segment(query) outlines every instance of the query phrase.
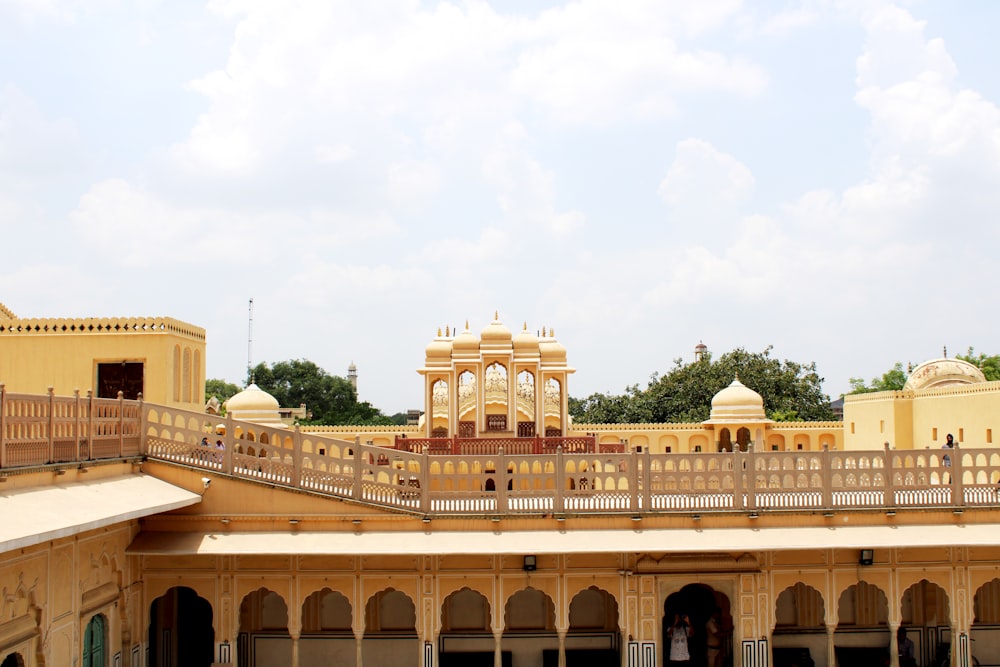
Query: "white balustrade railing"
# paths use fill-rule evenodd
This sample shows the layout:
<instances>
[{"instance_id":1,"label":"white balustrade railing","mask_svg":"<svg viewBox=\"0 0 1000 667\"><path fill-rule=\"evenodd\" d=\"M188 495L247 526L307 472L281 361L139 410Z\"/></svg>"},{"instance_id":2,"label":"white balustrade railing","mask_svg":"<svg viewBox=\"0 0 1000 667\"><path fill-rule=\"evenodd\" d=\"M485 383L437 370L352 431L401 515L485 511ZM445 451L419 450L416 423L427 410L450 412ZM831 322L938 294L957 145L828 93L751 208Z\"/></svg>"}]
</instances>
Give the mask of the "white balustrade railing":
<instances>
[{"instance_id":1,"label":"white balustrade railing","mask_svg":"<svg viewBox=\"0 0 1000 667\"><path fill-rule=\"evenodd\" d=\"M703 453L596 452L544 447L531 451L516 446L505 452L503 446L518 439L499 440L490 450L481 439L461 453L437 452L432 447L393 449L309 433L135 401L74 396L8 394L0 384L0 471L140 456L245 479L424 514L523 514L859 510L939 507L1000 506L1000 449L954 449L946 462L940 450L888 450Z\"/></svg>"}]
</instances>

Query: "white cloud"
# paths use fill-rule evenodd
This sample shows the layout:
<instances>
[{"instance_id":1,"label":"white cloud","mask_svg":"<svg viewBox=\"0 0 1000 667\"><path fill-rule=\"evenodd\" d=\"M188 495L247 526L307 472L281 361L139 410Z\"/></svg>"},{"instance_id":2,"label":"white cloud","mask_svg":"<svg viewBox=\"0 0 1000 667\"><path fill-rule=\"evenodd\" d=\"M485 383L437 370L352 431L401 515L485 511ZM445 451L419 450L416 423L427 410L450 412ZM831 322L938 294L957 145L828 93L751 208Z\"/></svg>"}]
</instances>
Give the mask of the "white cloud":
<instances>
[{"instance_id":1,"label":"white cloud","mask_svg":"<svg viewBox=\"0 0 1000 667\"><path fill-rule=\"evenodd\" d=\"M734 11L738 2L692 3L685 5L666 3L638 3L631 7L612 2L584 1L542 14L533 40L521 54L511 77L511 90L549 110L559 121L590 124L619 123L626 119L659 117L675 113L677 95L694 91L722 91L741 96L758 94L767 83L766 71L741 58L706 49L683 51L676 40L686 30L701 32L719 24Z\"/></svg>"},{"instance_id":2,"label":"white cloud","mask_svg":"<svg viewBox=\"0 0 1000 667\"><path fill-rule=\"evenodd\" d=\"M403 164L391 164L388 170L388 184L390 197L396 206L405 210L417 210L423 208L433 200L440 188L441 175L434 164L427 162L412 162Z\"/></svg>"},{"instance_id":3,"label":"white cloud","mask_svg":"<svg viewBox=\"0 0 1000 667\"><path fill-rule=\"evenodd\" d=\"M323 164L334 164L348 161L354 156L356 152L351 146L344 144L331 145L325 144L316 146L315 145L314 152L317 162Z\"/></svg>"},{"instance_id":4,"label":"white cloud","mask_svg":"<svg viewBox=\"0 0 1000 667\"><path fill-rule=\"evenodd\" d=\"M678 143L674 160L659 187L658 192L665 201L674 206L686 204L693 205L719 199L736 204L744 202L753 191L754 179L751 170L734 157L718 150L708 142L690 137Z\"/></svg>"},{"instance_id":5,"label":"white cloud","mask_svg":"<svg viewBox=\"0 0 1000 667\"><path fill-rule=\"evenodd\" d=\"M888 7L867 21L868 37L864 53L858 60L858 104L870 112L873 149L871 182L845 192L844 205L891 209L896 215L877 223L891 231L911 233L917 228L927 229L947 221L950 229L982 232L977 222L990 207L1000 206L1000 109L977 92L956 86L956 66L941 40L924 37L925 24L902 10Z\"/></svg>"},{"instance_id":6,"label":"white cloud","mask_svg":"<svg viewBox=\"0 0 1000 667\"><path fill-rule=\"evenodd\" d=\"M767 36L782 36L807 27L814 26L822 20L824 11L813 3L805 3L800 6L785 8L766 18L760 26L760 34Z\"/></svg>"},{"instance_id":7,"label":"white cloud","mask_svg":"<svg viewBox=\"0 0 1000 667\"><path fill-rule=\"evenodd\" d=\"M315 252L342 251L355 244L395 234L398 230L394 223L383 216L359 217L321 209L309 211L240 213L224 208L178 205L123 179L110 179L93 185L80 199L79 206L69 215L76 231L91 251L113 264L133 267L146 265L154 256L171 257L171 262L212 264L249 262L256 266L264 262L296 262L303 246Z\"/></svg>"}]
</instances>

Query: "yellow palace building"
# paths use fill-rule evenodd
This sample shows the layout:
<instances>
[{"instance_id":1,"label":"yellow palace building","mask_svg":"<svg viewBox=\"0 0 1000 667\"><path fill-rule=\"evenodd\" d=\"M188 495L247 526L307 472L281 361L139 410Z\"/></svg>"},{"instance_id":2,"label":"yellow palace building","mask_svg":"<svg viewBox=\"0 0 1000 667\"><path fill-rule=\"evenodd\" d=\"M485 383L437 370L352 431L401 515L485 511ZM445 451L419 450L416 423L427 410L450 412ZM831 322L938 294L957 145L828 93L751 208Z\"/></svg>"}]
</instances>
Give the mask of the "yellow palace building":
<instances>
[{"instance_id":1,"label":"yellow palace building","mask_svg":"<svg viewBox=\"0 0 1000 667\"><path fill-rule=\"evenodd\" d=\"M567 411L572 366L552 332L513 334L496 318L480 331L441 332L428 344L422 368L425 419L413 427L286 427L274 399L253 385L229 400L226 417L207 414L199 404L204 380L204 330L167 318L20 320L4 307L0 321L0 547L0 667L48 665L125 666L281 665L562 667L575 665L654 667L670 662L674 618L687 616L686 649L691 667L817 667L915 664L900 656L897 632L905 629L917 666L1000 664L1000 456L991 437L1000 415L1000 387L964 361L938 358L915 368L904 391L847 397L843 423L774 423L764 414L762 397L736 380L713 398L710 419L698 424L573 424ZM141 363L141 395L107 394L101 384L113 364ZM124 370L124 387L136 387L136 370ZM957 447L942 449L947 433L956 435Z\"/></svg>"}]
</instances>

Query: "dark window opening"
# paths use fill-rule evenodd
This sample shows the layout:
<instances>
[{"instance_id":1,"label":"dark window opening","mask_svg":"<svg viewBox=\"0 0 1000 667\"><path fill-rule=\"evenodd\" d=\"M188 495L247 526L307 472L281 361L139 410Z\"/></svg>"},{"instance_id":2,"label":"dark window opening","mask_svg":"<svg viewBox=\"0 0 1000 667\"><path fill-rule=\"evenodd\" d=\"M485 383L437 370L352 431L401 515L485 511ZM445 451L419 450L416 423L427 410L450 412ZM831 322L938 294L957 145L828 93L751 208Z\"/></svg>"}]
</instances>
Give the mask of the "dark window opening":
<instances>
[{"instance_id":1,"label":"dark window opening","mask_svg":"<svg viewBox=\"0 0 1000 667\"><path fill-rule=\"evenodd\" d=\"M120 390L126 400L136 400L143 391L144 371L144 364L140 362L116 362L114 363L99 363L97 369L97 398L117 398Z\"/></svg>"}]
</instances>

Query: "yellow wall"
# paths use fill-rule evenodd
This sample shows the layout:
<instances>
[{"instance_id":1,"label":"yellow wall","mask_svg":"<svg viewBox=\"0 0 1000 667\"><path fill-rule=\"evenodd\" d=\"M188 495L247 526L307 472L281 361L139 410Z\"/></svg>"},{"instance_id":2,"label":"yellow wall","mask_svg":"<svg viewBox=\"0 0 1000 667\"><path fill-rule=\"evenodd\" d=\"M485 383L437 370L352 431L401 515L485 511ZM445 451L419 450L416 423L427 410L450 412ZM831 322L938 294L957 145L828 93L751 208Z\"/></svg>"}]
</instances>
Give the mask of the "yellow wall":
<instances>
[{"instance_id":1,"label":"yellow wall","mask_svg":"<svg viewBox=\"0 0 1000 667\"><path fill-rule=\"evenodd\" d=\"M109 657L117 653L130 654L132 647L140 643L146 631L140 583L124 552L138 528L134 521L119 524L0 555L0 586L5 592L4 617L0 626L0 659L11 654L20 654L27 665L76 665L82 652L81 639L88 622L96 615L103 615L106 623L106 646Z\"/></svg>"},{"instance_id":2,"label":"yellow wall","mask_svg":"<svg viewBox=\"0 0 1000 667\"><path fill-rule=\"evenodd\" d=\"M845 447L849 449L870 449L879 447L886 442L896 449L939 448L945 441L946 434L952 433L961 446L989 447L994 445L994 438L1000 435L1000 382L982 382L973 384L912 391L884 392L848 396L845 401L844 434Z\"/></svg>"},{"instance_id":3,"label":"yellow wall","mask_svg":"<svg viewBox=\"0 0 1000 667\"><path fill-rule=\"evenodd\" d=\"M97 394L97 364L111 362L141 362L144 366L143 394L146 401L200 411L204 404L206 342L204 329L169 318L87 318L83 319L0 319L0 381L10 393L45 394L51 385L57 395L71 395L77 388L83 396L90 390ZM184 373L184 353L190 360Z\"/></svg>"}]
</instances>

